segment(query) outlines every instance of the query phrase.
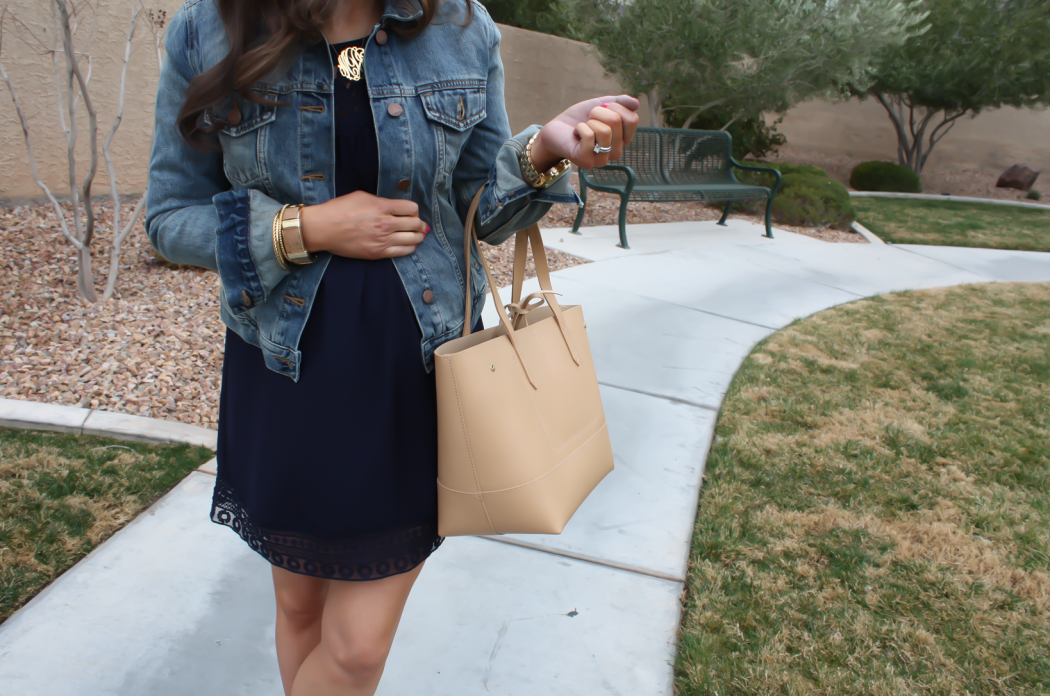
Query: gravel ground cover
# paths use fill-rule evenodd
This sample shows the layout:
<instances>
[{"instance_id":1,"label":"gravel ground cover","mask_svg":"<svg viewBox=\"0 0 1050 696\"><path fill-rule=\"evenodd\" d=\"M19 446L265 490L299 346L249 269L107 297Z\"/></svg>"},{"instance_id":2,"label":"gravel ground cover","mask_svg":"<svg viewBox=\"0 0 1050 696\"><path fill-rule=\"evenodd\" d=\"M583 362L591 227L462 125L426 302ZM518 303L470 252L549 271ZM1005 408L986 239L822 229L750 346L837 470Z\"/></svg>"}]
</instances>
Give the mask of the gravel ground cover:
<instances>
[{"instance_id":1,"label":"gravel ground cover","mask_svg":"<svg viewBox=\"0 0 1050 696\"><path fill-rule=\"evenodd\" d=\"M141 223L126 242L116 296L109 302L89 306L76 295L74 248L57 233L57 223L50 205L29 205L0 209L0 240L6 252L0 261L0 391L1 397L86 407L217 427L218 400L225 330L219 316L217 273L190 267L172 268L157 261ZM514 241L495 247L482 245L500 285L509 284L512 274ZM99 231L95 269L108 270L110 203L95 205ZM548 259L552 270L587 262L579 258L548 249ZM535 275L530 258L528 277ZM133 206L127 203L123 214L129 214Z\"/></svg>"}]
</instances>

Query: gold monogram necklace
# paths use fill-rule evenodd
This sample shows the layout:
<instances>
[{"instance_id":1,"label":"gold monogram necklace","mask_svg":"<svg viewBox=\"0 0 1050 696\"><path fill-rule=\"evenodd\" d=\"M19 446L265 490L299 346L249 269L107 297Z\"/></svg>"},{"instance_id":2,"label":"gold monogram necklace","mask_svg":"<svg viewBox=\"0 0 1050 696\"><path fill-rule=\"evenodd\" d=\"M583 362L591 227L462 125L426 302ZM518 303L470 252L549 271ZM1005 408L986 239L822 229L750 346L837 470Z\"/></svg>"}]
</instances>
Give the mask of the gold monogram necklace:
<instances>
[{"instance_id":1,"label":"gold monogram necklace","mask_svg":"<svg viewBox=\"0 0 1050 696\"><path fill-rule=\"evenodd\" d=\"M337 62L339 70L343 77L352 81L357 81L361 79L361 73L365 49L358 46L349 46L341 51L337 57Z\"/></svg>"}]
</instances>

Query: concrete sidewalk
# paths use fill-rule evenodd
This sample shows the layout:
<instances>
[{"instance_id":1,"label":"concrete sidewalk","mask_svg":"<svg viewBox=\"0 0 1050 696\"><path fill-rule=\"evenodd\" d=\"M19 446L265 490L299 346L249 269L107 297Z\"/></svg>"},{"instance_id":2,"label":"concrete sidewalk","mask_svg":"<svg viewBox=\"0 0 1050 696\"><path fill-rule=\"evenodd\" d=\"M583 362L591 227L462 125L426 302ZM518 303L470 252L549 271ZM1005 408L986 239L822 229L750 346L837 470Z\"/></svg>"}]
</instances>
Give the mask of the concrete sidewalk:
<instances>
[{"instance_id":1,"label":"concrete sidewalk","mask_svg":"<svg viewBox=\"0 0 1050 696\"><path fill-rule=\"evenodd\" d=\"M674 645L693 521L706 457L719 405L736 369L756 342L797 318L843 302L888 291L1000 280L1050 281L1050 254L864 244L832 244L780 231L769 241L758 226L733 220L727 229L708 222L631 226L631 251L616 248L616 227L585 228L581 237L564 230L544 230L547 245L596 261L553 274L563 304L583 304L618 467L584 504L560 537L449 538L426 565L406 610L379 693L383 695L651 695L672 693ZM213 477L197 472L53 584L0 627L0 693L31 695L281 695L273 643L274 611L269 566L231 531L208 521ZM490 301L483 316L487 326L497 321Z\"/></svg>"}]
</instances>

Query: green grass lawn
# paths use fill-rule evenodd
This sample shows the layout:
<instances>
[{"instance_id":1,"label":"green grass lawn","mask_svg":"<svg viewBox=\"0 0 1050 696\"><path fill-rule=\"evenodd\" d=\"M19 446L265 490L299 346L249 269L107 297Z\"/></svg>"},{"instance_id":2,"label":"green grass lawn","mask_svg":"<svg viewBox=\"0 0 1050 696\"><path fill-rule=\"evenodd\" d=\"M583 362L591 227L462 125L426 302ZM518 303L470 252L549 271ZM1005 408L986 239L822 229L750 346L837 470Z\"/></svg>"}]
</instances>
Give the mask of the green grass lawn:
<instances>
[{"instance_id":1,"label":"green grass lawn","mask_svg":"<svg viewBox=\"0 0 1050 696\"><path fill-rule=\"evenodd\" d=\"M917 244L1039 251L1050 251L1050 210L977 203L861 197L851 198L856 211L856 219L886 242L902 244Z\"/></svg>"},{"instance_id":2,"label":"green grass lawn","mask_svg":"<svg viewBox=\"0 0 1050 696\"><path fill-rule=\"evenodd\" d=\"M676 670L679 695L782 694L861 695L1033 695L1050 693L1050 284L995 284L885 295L835 308L795 323L761 343L743 363L724 402L706 472L694 534Z\"/></svg>"},{"instance_id":3,"label":"green grass lawn","mask_svg":"<svg viewBox=\"0 0 1050 696\"><path fill-rule=\"evenodd\" d=\"M178 483L184 476L214 456L208 448L185 445L150 445L93 437L0 428L0 622L5 619L58 576Z\"/></svg>"}]
</instances>

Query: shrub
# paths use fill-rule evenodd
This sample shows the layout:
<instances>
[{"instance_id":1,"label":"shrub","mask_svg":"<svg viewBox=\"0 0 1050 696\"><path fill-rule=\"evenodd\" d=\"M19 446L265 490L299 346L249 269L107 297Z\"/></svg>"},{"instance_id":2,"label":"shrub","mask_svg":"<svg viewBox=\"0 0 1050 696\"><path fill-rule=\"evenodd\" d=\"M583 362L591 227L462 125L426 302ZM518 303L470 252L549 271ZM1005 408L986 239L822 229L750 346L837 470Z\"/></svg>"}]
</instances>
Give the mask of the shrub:
<instances>
[{"instance_id":1,"label":"shrub","mask_svg":"<svg viewBox=\"0 0 1050 696\"><path fill-rule=\"evenodd\" d=\"M1026 193L1026 198L1037 201L1041 199L1041 194L1038 190L1034 189L1029 189Z\"/></svg>"},{"instance_id":2,"label":"shrub","mask_svg":"<svg viewBox=\"0 0 1050 696\"><path fill-rule=\"evenodd\" d=\"M777 222L799 226L829 226L846 230L854 220L854 210L847 189L840 183L831 179L825 171L815 166L781 163L749 162L745 164L774 168L782 173L782 182L774 201L772 215ZM733 169L734 173L741 182L771 188L775 181L774 175ZM734 210L754 214L764 210L764 201L734 202Z\"/></svg>"},{"instance_id":3,"label":"shrub","mask_svg":"<svg viewBox=\"0 0 1050 696\"><path fill-rule=\"evenodd\" d=\"M801 174L822 177L828 177L827 171L811 165L784 163L774 163L748 160L740 163L750 166L756 166L775 169L781 172L783 177L789 174ZM735 169L733 169L734 176L743 183L768 187L772 187L775 181L774 176L766 173Z\"/></svg>"},{"instance_id":4,"label":"shrub","mask_svg":"<svg viewBox=\"0 0 1050 696\"><path fill-rule=\"evenodd\" d=\"M802 173L784 174L781 188L774 199L773 215L777 221L785 224L801 226L828 226L845 230L849 228L854 219L854 210L847 189L840 183L833 180L828 177Z\"/></svg>"},{"instance_id":5,"label":"shrub","mask_svg":"<svg viewBox=\"0 0 1050 696\"><path fill-rule=\"evenodd\" d=\"M852 170L849 182L852 187L859 191L869 191L911 193L921 193L922 188L920 176L910 168L891 162L875 161L861 162Z\"/></svg>"}]
</instances>

